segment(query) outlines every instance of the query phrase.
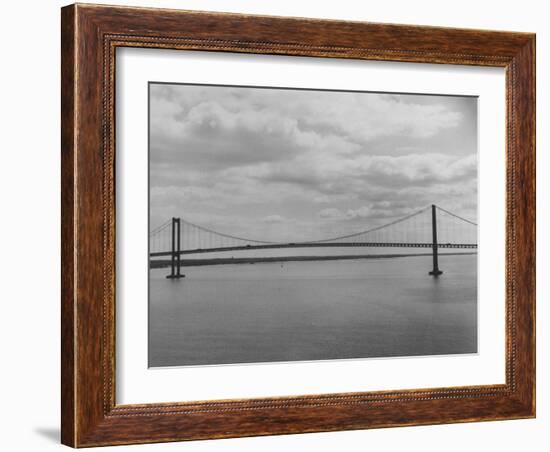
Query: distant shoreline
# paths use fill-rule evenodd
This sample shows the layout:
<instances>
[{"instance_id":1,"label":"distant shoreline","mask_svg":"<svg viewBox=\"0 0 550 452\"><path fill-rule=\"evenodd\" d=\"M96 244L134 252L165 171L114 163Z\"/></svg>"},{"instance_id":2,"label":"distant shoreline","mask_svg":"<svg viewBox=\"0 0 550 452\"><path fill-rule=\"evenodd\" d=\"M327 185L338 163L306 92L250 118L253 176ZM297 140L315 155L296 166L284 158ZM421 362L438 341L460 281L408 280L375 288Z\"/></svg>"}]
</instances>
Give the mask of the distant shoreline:
<instances>
[{"instance_id":1,"label":"distant shoreline","mask_svg":"<svg viewBox=\"0 0 550 452\"><path fill-rule=\"evenodd\" d=\"M194 259L180 259L180 267L216 265L239 264L274 263L296 261L317 261L340 260L375 259L382 259L408 257L431 256L431 252L429 253L399 254L380 254L358 255L344 255L322 256L296 256L252 257L228 258ZM150 268L154 269L170 267L171 260L164 259L162 260L154 260L150 261ZM474 255L478 252L464 252L462 253L439 253L439 256L468 255Z\"/></svg>"}]
</instances>

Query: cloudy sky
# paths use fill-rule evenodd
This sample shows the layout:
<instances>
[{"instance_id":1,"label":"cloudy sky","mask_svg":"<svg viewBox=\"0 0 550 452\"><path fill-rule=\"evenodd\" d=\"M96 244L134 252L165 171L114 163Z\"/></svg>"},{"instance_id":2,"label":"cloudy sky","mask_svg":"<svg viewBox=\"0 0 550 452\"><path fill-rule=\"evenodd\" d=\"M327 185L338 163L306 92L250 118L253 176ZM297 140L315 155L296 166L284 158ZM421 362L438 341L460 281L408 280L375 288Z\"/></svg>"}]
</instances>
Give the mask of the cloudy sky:
<instances>
[{"instance_id":1,"label":"cloudy sky","mask_svg":"<svg viewBox=\"0 0 550 452\"><path fill-rule=\"evenodd\" d=\"M281 241L315 240L359 231L391 221L433 203L475 221L477 205L477 99L464 97L366 93L327 91L185 85L150 84L150 219L152 228L175 216L223 232L260 240Z\"/></svg>"}]
</instances>

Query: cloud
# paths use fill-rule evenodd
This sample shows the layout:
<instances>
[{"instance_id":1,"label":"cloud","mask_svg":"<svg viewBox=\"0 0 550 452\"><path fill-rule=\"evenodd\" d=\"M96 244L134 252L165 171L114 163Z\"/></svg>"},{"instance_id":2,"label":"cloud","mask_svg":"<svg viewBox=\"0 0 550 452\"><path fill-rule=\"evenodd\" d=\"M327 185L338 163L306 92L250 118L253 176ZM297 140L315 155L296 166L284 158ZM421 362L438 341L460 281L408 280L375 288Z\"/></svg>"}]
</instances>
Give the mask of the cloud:
<instances>
[{"instance_id":1,"label":"cloud","mask_svg":"<svg viewBox=\"0 0 550 452\"><path fill-rule=\"evenodd\" d=\"M245 124L248 128L259 129L265 126L264 118L273 123L285 122L290 119L297 120L304 131L312 131L319 135L343 135L351 136L356 140L368 140L375 137L404 132L413 137L424 137L433 135L443 129L457 126L463 118L463 113L449 108L444 98L432 98L430 103L426 103L424 96L396 96L371 93L356 93L336 91L317 91L249 89L205 86L179 86L151 85L151 107L155 112L155 119L172 119L182 123L186 121L204 123L205 116L210 120L219 120L227 125Z\"/></svg>"},{"instance_id":2,"label":"cloud","mask_svg":"<svg viewBox=\"0 0 550 452\"><path fill-rule=\"evenodd\" d=\"M345 219L350 220L369 218L380 219L400 217L414 213L417 209L409 207L400 207L390 202L385 202L386 206L384 207L379 207L375 204L372 204L360 207L356 209L348 209L345 215Z\"/></svg>"},{"instance_id":3,"label":"cloud","mask_svg":"<svg viewBox=\"0 0 550 452\"><path fill-rule=\"evenodd\" d=\"M364 152L364 147L375 138L404 135L414 138L433 137L439 130L456 127L462 121L462 113L451 110L443 104L424 105L401 101L394 96L335 92L316 92L314 97L310 91L247 89L210 87L151 85L151 140L156 162L178 162L191 168L210 169L244 166L258 163L284 161L315 149L322 153L328 150L334 155L350 155Z\"/></svg>"},{"instance_id":4,"label":"cloud","mask_svg":"<svg viewBox=\"0 0 550 452\"><path fill-rule=\"evenodd\" d=\"M405 185L412 186L438 182L448 182L475 177L477 172L477 159L475 155L469 155L462 157L451 156L437 153L426 153L422 154L413 154L402 156L369 156L358 160L358 169L365 177L376 180L378 184L392 187Z\"/></svg>"},{"instance_id":5,"label":"cloud","mask_svg":"<svg viewBox=\"0 0 550 452\"><path fill-rule=\"evenodd\" d=\"M318 212L319 218L342 221L351 221L368 219L373 220L384 219L404 216L414 212L419 209L412 208L410 203L405 204L401 201L387 201L372 203L343 211L337 208L326 208Z\"/></svg>"},{"instance_id":6,"label":"cloud","mask_svg":"<svg viewBox=\"0 0 550 452\"><path fill-rule=\"evenodd\" d=\"M283 184L291 184L316 191L320 194L315 198L320 202L328 200L333 196L340 199L364 195L369 190L375 190L408 188L471 180L477 177L477 160L475 155L459 156L451 156L433 153L398 156L373 156L367 155L354 158L337 158L326 154L324 159L312 154L290 161L257 167L252 176L262 181Z\"/></svg>"},{"instance_id":7,"label":"cloud","mask_svg":"<svg viewBox=\"0 0 550 452\"><path fill-rule=\"evenodd\" d=\"M260 220L264 223L282 223L286 221L287 220L283 217L279 215L270 215L265 217L264 217Z\"/></svg>"},{"instance_id":8,"label":"cloud","mask_svg":"<svg viewBox=\"0 0 550 452\"><path fill-rule=\"evenodd\" d=\"M320 218L335 219L339 219L344 217L344 215L339 209L332 207L334 208L328 208L321 210L318 214Z\"/></svg>"},{"instance_id":9,"label":"cloud","mask_svg":"<svg viewBox=\"0 0 550 452\"><path fill-rule=\"evenodd\" d=\"M432 203L437 203L458 213L474 215L477 204L477 163L475 147L459 149L462 142L455 137L474 131L475 118L467 115L452 98L441 96L415 96L333 92L230 88L226 87L153 85L150 100L150 149L151 221L178 216L234 234L261 238L265 235L283 234L291 239L293 234L307 236L321 230L327 234L400 216Z\"/></svg>"}]
</instances>

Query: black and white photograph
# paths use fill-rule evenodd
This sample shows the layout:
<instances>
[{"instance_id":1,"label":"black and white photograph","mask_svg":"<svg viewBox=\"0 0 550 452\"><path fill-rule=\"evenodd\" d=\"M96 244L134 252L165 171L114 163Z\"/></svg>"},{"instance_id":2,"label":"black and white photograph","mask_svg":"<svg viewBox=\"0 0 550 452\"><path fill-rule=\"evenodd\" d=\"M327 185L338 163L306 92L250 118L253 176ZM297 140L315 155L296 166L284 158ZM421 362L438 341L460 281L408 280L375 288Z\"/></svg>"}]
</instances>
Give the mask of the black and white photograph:
<instances>
[{"instance_id":1,"label":"black and white photograph","mask_svg":"<svg viewBox=\"0 0 550 452\"><path fill-rule=\"evenodd\" d=\"M151 83L149 89L149 367L281 362L465 354L477 353L477 97L260 87Z\"/></svg>"},{"instance_id":2,"label":"black and white photograph","mask_svg":"<svg viewBox=\"0 0 550 452\"><path fill-rule=\"evenodd\" d=\"M3 3L3 82L2 264L3 309L2 338L2 451L44 452L103 447L142 452L362 452L366 450L394 452L548 451L550 396L545 370L550 370L550 303L542 301L550 292L549 198L550 138L550 54L550 32L546 2L461 2L444 9L436 0L413 2L193 0L33 1Z\"/></svg>"}]
</instances>

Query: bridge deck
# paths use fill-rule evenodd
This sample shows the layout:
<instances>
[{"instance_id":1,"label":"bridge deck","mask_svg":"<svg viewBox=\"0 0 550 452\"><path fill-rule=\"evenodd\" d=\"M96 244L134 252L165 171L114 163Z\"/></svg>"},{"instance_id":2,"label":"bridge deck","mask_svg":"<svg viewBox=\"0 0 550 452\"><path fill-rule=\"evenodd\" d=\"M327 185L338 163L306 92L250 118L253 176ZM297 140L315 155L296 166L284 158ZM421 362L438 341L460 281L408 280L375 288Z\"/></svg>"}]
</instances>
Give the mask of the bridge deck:
<instances>
[{"instance_id":1,"label":"bridge deck","mask_svg":"<svg viewBox=\"0 0 550 452\"><path fill-rule=\"evenodd\" d=\"M326 243L320 242L306 242L302 243L270 244L233 246L227 247L203 248L184 250L179 251L179 255L191 254L233 251L250 250L274 249L295 248L310 248L333 247L388 247L411 248L433 248L433 243L409 243L399 242L385 243L363 242L341 242L343 243L333 242ZM455 249L477 249L477 244L438 243L438 248ZM172 256L172 251L164 251L150 253L150 257Z\"/></svg>"}]
</instances>

